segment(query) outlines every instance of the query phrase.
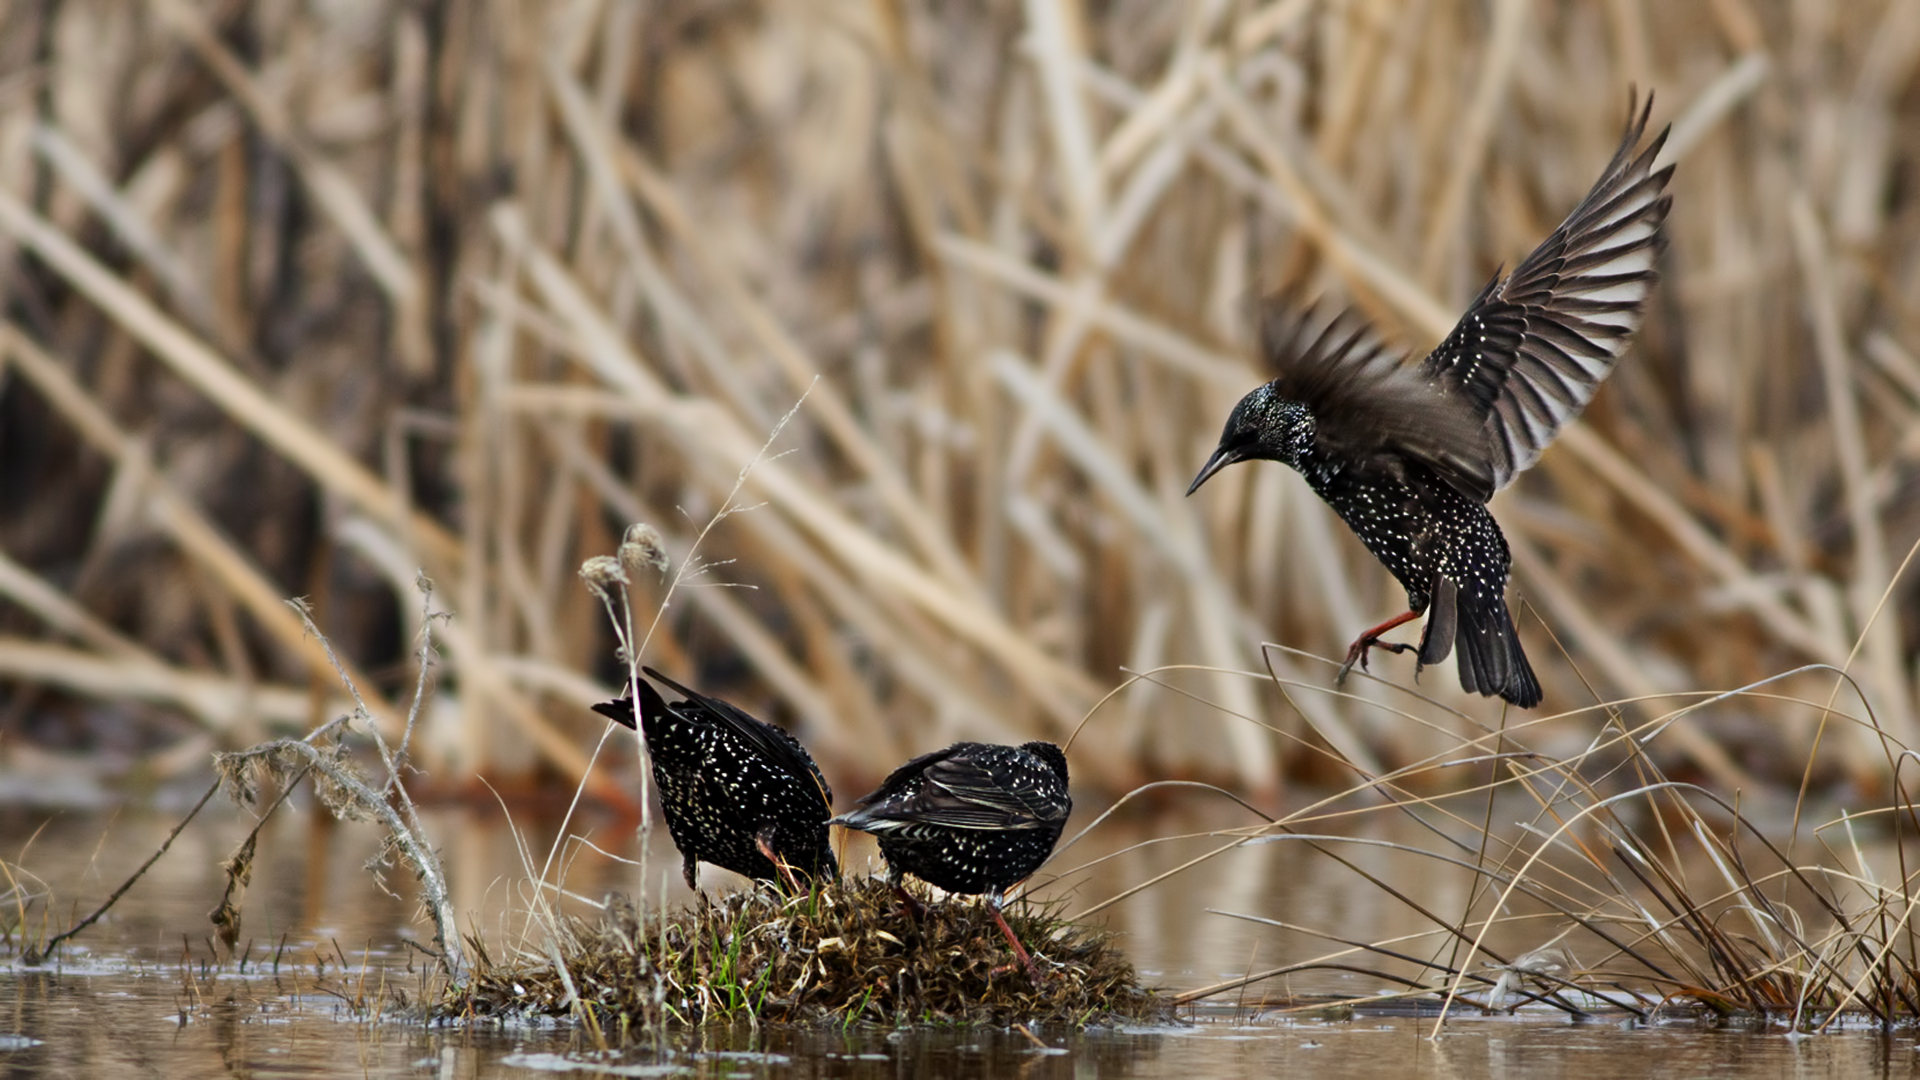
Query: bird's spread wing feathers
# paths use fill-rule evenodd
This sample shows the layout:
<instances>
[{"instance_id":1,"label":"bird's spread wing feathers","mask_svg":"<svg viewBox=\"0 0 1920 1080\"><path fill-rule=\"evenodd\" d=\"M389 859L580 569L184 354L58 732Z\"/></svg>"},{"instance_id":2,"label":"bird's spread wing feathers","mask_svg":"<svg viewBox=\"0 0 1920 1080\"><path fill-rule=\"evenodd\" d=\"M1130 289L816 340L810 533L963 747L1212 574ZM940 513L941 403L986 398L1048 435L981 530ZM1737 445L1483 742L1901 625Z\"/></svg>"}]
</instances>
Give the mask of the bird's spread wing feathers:
<instances>
[{"instance_id":1,"label":"bird's spread wing feathers","mask_svg":"<svg viewBox=\"0 0 1920 1080\"><path fill-rule=\"evenodd\" d=\"M1651 111L1651 94L1643 108L1630 107L1630 119L1617 152L1593 188L1561 225L1502 282L1497 279L1482 292L1446 340L1426 358L1420 368L1481 411L1487 449L1476 480L1489 496L1534 463L1559 430L1584 409L1641 324L1645 303L1657 277L1655 265L1665 242L1662 226L1672 201L1665 191L1672 168L1651 168L1668 135L1664 130L1636 154Z\"/></svg>"},{"instance_id":2,"label":"bird's spread wing feathers","mask_svg":"<svg viewBox=\"0 0 1920 1080\"><path fill-rule=\"evenodd\" d=\"M1379 343L1363 320L1349 312L1324 317L1285 294L1266 300L1261 311L1261 343L1278 399L1304 403L1316 419L1315 442L1332 461L1368 456L1384 447L1427 464L1459 492L1483 503L1536 460L1558 431L1584 408L1638 329L1665 239L1661 228L1671 204L1665 190L1672 168L1651 169L1668 133L1664 131L1636 154L1650 113L1651 96L1644 108L1630 108L1631 118L1618 150L1596 185L1560 226L1504 280L1494 276L1448 336L1420 365L1409 365Z\"/></svg>"},{"instance_id":3,"label":"bird's spread wing feathers","mask_svg":"<svg viewBox=\"0 0 1920 1080\"><path fill-rule=\"evenodd\" d=\"M1261 347L1277 398L1304 404L1316 419L1314 437L1326 457L1336 460L1363 457L1383 446L1427 463L1462 490L1481 486L1485 451L1482 413L1458 395L1439 392L1432 378L1384 347L1360 317L1347 311L1324 317L1314 305L1302 307L1284 293L1263 303L1260 323Z\"/></svg>"}]
</instances>

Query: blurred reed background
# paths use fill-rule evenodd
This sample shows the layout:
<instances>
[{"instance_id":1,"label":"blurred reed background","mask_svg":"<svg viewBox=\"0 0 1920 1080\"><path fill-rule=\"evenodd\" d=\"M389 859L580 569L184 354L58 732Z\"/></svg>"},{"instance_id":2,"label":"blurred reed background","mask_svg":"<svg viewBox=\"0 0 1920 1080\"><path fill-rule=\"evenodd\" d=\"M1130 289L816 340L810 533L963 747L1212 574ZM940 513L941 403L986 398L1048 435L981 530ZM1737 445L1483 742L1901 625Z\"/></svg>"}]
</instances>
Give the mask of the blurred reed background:
<instances>
[{"instance_id":1,"label":"blurred reed background","mask_svg":"<svg viewBox=\"0 0 1920 1080\"><path fill-rule=\"evenodd\" d=\"M443 684L418 751L434 779L581 774L601 722L583 708L618 685L610 634L575 572L636 520L656 525L679 560L794 403L805 399L706 539L645 660L795 729L845 790L952 738L1061 737L1098 706L1075 750L1076 786L1116 788L1147 776L1198 775L1255 790L1328 775L1326 746L1372 768L1449 748L1468 717L1498 723L1497 703L1459 696L1450 661L1419 684L1437 705L1361 680L1333 697L1330 665L1271 652L1289 696L1258 675L1177 671L1100 701L1132 671L1182 663L1259 673L1265 640L1336 658L1357 631L1403 608L1400 588L1288 469L1246 466L1182 499L1233 401L1262 378L1250 354L1249 299L1284 281L1358 305L1412 350L1434 343L1496 266L1514 264L1576 203L1614 150L1632 86L1657 90L1654 123L1674 122L1672 248L1645 332L1595 406L1495 507L1514 546L1523 631L1553 714L1619 698L1636 721L1804 664L1846 665L1887 733L1913 746L1920 593L1907 560L1920 533L1920 3L1885 2L1071 3L646 2L15 0L0 7L0 687L0 739L23 748L167 750L177 762L339 709L338 680L282 598L304 594L378 713L397 723L411 689L417 568L437 583ZM1817 670L1688 714L1661 746L1718 783L1798 782L1837 679ZM1867 731L1843 727L1824 743L1815 780L1876 785L1891 766ZM1604 718L1588 708L1533 743L1577 749ZM1383 656L1374 671L1410 684L1411 662ZM650 580L634 589L643 615L665 594Z\"/></svg>"}]
</instances>

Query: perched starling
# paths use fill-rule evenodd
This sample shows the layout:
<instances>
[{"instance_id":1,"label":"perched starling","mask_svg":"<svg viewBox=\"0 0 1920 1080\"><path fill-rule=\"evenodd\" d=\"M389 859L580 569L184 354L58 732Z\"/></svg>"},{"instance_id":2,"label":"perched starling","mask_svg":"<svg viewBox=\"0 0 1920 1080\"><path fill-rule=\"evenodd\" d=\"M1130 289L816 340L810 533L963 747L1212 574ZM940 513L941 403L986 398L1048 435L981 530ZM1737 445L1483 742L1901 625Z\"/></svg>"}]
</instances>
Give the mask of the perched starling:
<instances>
[{"instance_id":1,"label":"perched starling","mask_svg":"<svg viewBox=\"0 0 1920 1080\"><path fill-rule=\"evenodd\" d=\"M636 680L641 699L640 719L669 832L683 857L683 872L689 888L696 887L697 863L705 861L753 879L798 885L792 874L831 878L838 876L838 865L828 842L827 820L831 812L832 792L808 753L791 735L723 701L700 694L646 667L644 674L682 694L685 700L669 705L646 679ZM594 705L594 710L629 728L636 726L630 698Z\"/></svg>"},{"instance_id":2,"label":"perched starling","mask_svg":"<svg viewBox=\"0 0 1920 1080\"><path fill-rule=\"evenodd\" d=\"M903 874L912 874L948 892L969 895L986 894L995 919L1028 972L1038 981L1039 969L1001 915L1005 890L1033 874L1052 852L1071 810L1065 754L1053 743L1034 741L1018 747L965 742L911 760L891 773L879 788L859 801L860 808L828 822L873 834L889 866L889 878L898 890Z\"/></svg>"},{"instance_id":3,"label":"perched starling","mask_svg":"<svg viewBox=\"0 0 1920 1080\"><path fill-rule=\"evenodd\" d=\"M1294 467L1407 589L1409 610L1363 633L1349 649L1341 678L1375 646L1402 653L1415 646L1379 641L1379 635L1427 612L1415 668L1441 661L1456 647L1462 688L1531 708L1542 693L1518 640L1504 596L1511 557L1504 536L1484 504L1531 464L1562 427L1581 412L1639 328L1662 248L1671 168L1651 168L1668 132L1664 131L1636 154L1652 106L1651 96L1643 110L1633 107L1620 147L1594 187L1557 230L1503 281L1496 273L1449 335L1420 365L1406 365L1382 348L1359 319L1344 315L1323 321L1282 301L1267 301L1262 314L1261 349L1279 376L1243 397L1230 415L1216 449L1187 490L1189 495L1223 467L1250 459L1278 460Z\"/></svg>"}]
</instances>

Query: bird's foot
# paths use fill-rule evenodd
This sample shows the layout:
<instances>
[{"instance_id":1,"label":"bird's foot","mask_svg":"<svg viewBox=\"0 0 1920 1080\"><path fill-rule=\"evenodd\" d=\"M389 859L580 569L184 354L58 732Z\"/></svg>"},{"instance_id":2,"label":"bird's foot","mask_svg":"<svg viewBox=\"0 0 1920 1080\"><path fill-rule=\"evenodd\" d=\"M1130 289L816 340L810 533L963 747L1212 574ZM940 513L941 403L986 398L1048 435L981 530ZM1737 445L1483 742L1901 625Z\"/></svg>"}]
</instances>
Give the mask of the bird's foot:
<instances>
[{"instance_id":1,"label":"bird's foot","mask_svg":"<svg viewBox=\"0 0 1920 1080\"><path fill-rule=\"evenodd\" d=\"M1336 677L1336 686L1343 685L1345 679L1356 664L1364 671L1368 671L1367 655L1370 649L1379 648L1397 654L1415 650L1414 644L1382 641L1375 637L1364 637L1350 645L1345 662L1340 669Z\"/></svg>"},{"instance_id":2,"label":"bird's foot","mask_svg":"<svg viewBox=\"0 0 1920 1080\"><path fill-rule=\"evenodd\" d=\"M1368 650L1377 647L1397 654L1412 651L1417 647L1413 644L1382 641L1381 635L1417 617L1421 613L1417 610L1410 610L1366 631L1350 645L1345 661L1336 676L1335 684L1340 687L1356 664L1364 671L1368 670Z\"/></svg>"},{"instance_id":3,"label":"bird's foot","mask_svg":"<svg viewBox=\"0 0 1920 1080\"><path fill-rule=\"evenodd\" d=\"M1034 988L1044 988L1048 975L1037 960L1029 954L1023 964L1017 960L1005 964L997 965L989 970L989 978L1007 975L1019 970L1024 970Z\"/></svg>"},{"instance_id":4,"label":"bird's foot","mask_svg":"<svg viewBox=\"0 0 1920 1080\"><path fill-rule=\"evenodd\" d=\"M1032 984L1037 988L1043 988L1046 983L1047 973L1040 968L1038 962L1029 957L1028 965L1024 969ZM1018 961L993 966L989 971L989 978L996 978L1008 975L1023 969Z\"/></svg>"}]
</instances>

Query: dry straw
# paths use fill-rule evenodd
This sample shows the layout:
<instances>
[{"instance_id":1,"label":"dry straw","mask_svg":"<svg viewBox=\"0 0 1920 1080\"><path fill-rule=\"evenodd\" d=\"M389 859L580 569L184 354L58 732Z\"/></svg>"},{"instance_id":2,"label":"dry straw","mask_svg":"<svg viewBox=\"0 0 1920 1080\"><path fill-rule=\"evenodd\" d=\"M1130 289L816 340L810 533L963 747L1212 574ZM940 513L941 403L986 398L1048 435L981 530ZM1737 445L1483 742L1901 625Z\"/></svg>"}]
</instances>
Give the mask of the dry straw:
<instances>
[{"instance_id":1,"label":"dry straw","mask_svg":"<svg viewBox=\"0 0 1920 1080\"><path fill-rule=\"evenodd\" d=\"M413 569L442 583L449 708L425 721L416 754L435 776L523 774L542 761L579 779L611 648L572 571L629 520L653 521L677 558L805 387L808 401L748 483L653 645L663 665L792 722L844 787L954 737L1064 736L1129 669L1201 663L1171 691L1139 686L1099 705L1075 768L1093 786L1182 773L1266 791L1318 759L1239 714L1382 770L1450 747L1451 731L1394 717L1387 687L1281 696L1261 680L1263 639L1323 656L1401 603L1393 582L1284 469L1243 469L1192 503L1179 497L1233 399L1253 384L1245 300L1286 280L1354 302L1412 349L1434 340L1496 265L1514 263L1573 205L1612 150L1631 84L1653 88L1677 164L1671 254L1646 332L1592 410L1496 508L1514 541L1524 630L1554 711L1629 697L1628 720L1815 661L1849 670L1887 733L1912 746L1920 607L1909 559L1920 531L1920 341L1914 169L1920 17L1914 4L1317 4L721 5L633 0L548 5L167 3L9 5L0 25L0 238L10 266L0 343L2 676L14 685L162 703L224 733L248 716L316 725L302 686L334 690L332 667L278 601L305 592L380 721L396 731ZM1656 748L1724 784L1800 778L1819 718L1749 694L1689 715ZM1845 726L1814 780L1884 785L1888 769L1872 730ZM1495 719L1436 670L1422 689L1475 718ZM1276 673L1324 689L1328 668L1273 650ZM1836 677L1818 668L1791 677L1786 696L1824 701ZM1575 714L1539 736L1577 747L1592 723Z\"/></svg>"}]
</instances>

